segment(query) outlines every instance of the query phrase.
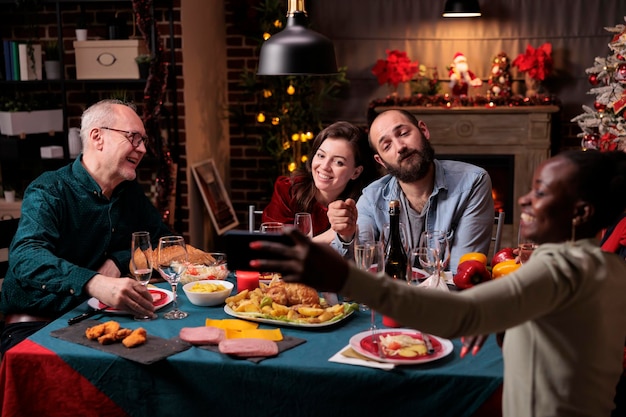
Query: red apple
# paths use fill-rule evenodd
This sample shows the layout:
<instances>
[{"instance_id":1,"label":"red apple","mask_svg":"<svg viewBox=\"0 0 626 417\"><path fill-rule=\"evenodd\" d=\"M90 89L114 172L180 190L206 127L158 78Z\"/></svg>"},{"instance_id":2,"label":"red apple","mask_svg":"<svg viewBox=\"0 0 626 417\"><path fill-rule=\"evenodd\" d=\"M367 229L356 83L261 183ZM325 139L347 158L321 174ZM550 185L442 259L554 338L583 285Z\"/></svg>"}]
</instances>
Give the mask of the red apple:
<instances>
[{"instance_id":1,"label":"red apple","mask_svg":"<svg viewBox=\"0 0 626 417\"><path fill-rule=\"evenodd\" d=\"M513 252L513 248L508 247L504 247L506 248L503 248L499 251L492 257L491 264L492 267L499 263L508 260L517 258Z\"/></svg>"}]
</instances>

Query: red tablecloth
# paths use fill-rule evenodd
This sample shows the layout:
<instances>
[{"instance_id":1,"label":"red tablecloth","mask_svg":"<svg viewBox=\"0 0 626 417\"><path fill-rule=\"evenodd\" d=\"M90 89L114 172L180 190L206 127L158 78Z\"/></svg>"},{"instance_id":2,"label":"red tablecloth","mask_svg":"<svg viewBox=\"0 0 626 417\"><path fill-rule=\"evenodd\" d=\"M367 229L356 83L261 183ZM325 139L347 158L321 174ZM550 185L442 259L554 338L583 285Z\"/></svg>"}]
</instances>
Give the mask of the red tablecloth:
<instances>
[{"instance_id":1,"label":"red tablecloth","mask_svg":"<svg viewBox=\"0 0 626 417\"><path fill-rule=\"evenodd\" d=\"M126 413L82 376L76 372L53 352L29 340L25 340L6 352L0 368L0 404L2 417L46 416L73 417L129 417Z\"/></svg>"}]
</instances>

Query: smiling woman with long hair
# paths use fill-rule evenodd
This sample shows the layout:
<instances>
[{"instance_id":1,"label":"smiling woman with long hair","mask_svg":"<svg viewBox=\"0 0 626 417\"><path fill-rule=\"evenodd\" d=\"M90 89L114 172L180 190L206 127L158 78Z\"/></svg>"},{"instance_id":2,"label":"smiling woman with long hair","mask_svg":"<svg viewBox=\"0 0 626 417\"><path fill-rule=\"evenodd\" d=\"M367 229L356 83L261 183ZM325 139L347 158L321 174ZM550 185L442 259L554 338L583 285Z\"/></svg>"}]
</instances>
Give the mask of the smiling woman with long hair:
<instances>
[{"instance_id":1,"label":"smiling woman with long hair","mask_svg":"<svg viewBox=\"0 0 626 417\"><path fill-rule=\"evenodd\" d=\"M297 212L309 212L312 216L315 240L329 243L336 236L330 229L330 223L327 216L328 204L339 199L344 200L348 198L358 199L363 188L375 178L377 173L373 157L364 132L348 122L341 121L332 124L320 132L313 141L306 164L289 177L283 175L277 179L271 201L264 210L262 218L263 222L275 221L292 225Z\"/></svg>"}]
</instances>

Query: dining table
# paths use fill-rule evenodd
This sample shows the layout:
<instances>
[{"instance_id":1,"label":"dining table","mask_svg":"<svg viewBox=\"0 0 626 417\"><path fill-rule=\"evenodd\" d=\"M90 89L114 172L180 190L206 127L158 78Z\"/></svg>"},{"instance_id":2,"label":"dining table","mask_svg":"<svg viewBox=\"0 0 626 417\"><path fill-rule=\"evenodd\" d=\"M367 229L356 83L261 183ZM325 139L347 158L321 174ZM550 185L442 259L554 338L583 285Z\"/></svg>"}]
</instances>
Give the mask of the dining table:
<instances>
[{"instance_id":1,"label":"dining table","mask_svg":"<svg viewBox=\"0 0 626 417\"><path fill-rule=\"evenodd\" d=\"M453 416L499 416L503 373L502 353L494 337L489 337L478 353L460 358L461 340L452 340L453 352L437 360L413 365L398 365L389 370L328 361L331 357L348 345L352 336L369 329L371 313L358 311L332 325L316 327L303 327L286 324L260 323L260 329L280 329L285 338L302 339L303 343L260 361L252 361L193 346L153 363L145 364L53 336L68 327L68 319L93 309L85 302L57 319L8 351L3 358L0 371L0 404L2 417L25 416L196 416L207 415L242 416L368 416L372 415ZM159 309L157 319L139 323L129 315L101 314L91 318L101 322L114 319L126 328L144 327L150 335L176 342L181 328L204 326L206 319L231 319L223 306L200 307L190 303L180 288L177 302L180 308L190 314L183 320L165 320L162 315L170 306ZM157 283L158 288L170 288L164 283ZM383 327L378 316L377 325ZM235 280L231 273L227 279Z\"/></svg>"}]
</instances>

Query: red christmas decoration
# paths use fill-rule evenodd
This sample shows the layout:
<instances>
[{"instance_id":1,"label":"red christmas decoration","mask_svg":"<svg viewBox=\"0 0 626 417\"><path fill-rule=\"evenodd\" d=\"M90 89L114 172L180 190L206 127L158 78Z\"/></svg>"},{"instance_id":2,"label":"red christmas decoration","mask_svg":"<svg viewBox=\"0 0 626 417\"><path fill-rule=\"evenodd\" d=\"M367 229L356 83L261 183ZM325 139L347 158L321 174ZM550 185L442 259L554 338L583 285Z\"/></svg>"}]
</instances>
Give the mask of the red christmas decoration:
<instances>
[{"instance_id":1,"label":"red christmas decoration","mask_svg":"<svg viewBox=\"0 0 626 417\"><path fill-rule=\"evenodd\" d=\"M620 63L617 68L614 75L615 80L621 83L626 83L626 63Z\"/></svg>"},{"instance_id":2,"label":"red christmas decoration","mask_svg":"<svg viewBox=\"0 0 626 417\"><path fill-rule=\"evenodd\" d=\"M588 78L589 83L594 86L597 86L600 82L600 81L597 76L597 74L591 74Z\"/></svg>"},{"instance_id":3,"label":"red christmas decoration","mask_svg":"<svg viewBox=\"0 0 626 417\"><path fill-rule=\"evenodd\" d=\"M596 101L595 103L594 101L594 108L600 112L602 112L606 109L606 105Z\"/></svg>"}]
</instances>

